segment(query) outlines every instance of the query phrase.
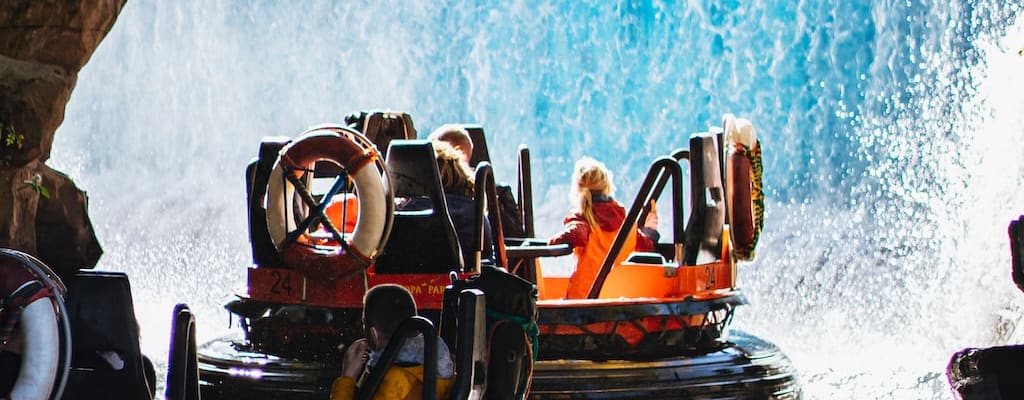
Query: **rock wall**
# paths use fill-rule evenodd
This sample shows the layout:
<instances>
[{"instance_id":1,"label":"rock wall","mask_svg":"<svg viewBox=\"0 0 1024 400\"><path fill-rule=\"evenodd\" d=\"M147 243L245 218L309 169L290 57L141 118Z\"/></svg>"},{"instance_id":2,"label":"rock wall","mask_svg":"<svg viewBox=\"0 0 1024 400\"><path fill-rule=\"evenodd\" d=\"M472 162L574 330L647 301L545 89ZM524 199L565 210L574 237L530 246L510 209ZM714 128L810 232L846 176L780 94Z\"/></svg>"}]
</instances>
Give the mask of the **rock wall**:
<instances>
[{"instance_id":1,"label":"rock wall","mask_svg":"<svg viewBox=\"0 0 1024 400\"><path fill-rule=\"evenodd\" d=\"M4 0L0 10L0 247L15 248L35 255L62 275L83 268L93 268L103 253L89 220L87 195L66 175L47 166L55 131L63 121L65 107L77 82L77 74L112 27L126 0Z\"/></svg>"}]
</instances>

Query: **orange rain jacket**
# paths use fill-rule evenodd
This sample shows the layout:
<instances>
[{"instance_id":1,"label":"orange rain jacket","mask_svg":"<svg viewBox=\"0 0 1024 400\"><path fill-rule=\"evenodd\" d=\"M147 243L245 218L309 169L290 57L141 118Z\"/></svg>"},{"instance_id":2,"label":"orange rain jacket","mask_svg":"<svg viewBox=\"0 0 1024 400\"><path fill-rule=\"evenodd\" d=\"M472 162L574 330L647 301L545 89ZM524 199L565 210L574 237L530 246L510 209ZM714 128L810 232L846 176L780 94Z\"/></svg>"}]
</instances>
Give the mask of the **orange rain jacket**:
<instances>
[{"instance_id":1,"label":"orange rain jacket","mask_svg":"<svg viewBox=\"0 0 1024 400\"><path fill-rule=\"evenodd\" d=\"M573 246L577 262L576 268L569 280L566 299L586 298L605 258L625 217L625 208L611 197L594 198L593 209L598 224L597 228L590 226L583 214L578 210L573 210L564 220L565 229L548 240L550 244L568 244ZM654 240L642 231L633 228L621 250L614 264L622 263L632 250L639 251L654 251Z\"/></svg>"}]
</instances>

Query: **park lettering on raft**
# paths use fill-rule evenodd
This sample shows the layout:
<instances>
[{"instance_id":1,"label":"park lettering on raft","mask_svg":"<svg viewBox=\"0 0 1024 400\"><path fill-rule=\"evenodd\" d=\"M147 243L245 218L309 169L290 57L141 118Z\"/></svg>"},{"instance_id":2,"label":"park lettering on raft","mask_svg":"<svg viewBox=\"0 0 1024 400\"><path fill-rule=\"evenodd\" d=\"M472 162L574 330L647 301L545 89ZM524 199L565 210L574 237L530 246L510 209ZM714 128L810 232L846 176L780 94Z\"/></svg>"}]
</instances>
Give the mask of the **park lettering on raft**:
<instances>
[{"instance_id":1,"label":"park lettering on raft","mask_svg":"<svg viewBox=\"0 0 1024 400\"><path fill-rule=\"evenodd\" d=\"M430 295L443 295L445 287L444 285L433 285L426 283L418 285L403 285L408 291L414 295L421 295L425 294Z\"/></svg>"}]
</instances>

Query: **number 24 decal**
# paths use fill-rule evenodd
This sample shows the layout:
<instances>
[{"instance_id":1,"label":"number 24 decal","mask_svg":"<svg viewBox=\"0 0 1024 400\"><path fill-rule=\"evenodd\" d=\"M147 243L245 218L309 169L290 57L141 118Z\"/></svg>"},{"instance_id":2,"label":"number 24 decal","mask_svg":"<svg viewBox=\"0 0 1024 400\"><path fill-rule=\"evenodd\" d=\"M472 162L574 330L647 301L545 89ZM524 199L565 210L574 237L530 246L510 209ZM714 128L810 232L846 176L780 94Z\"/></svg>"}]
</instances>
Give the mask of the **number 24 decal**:
<instances>
[{"instance_id":1,"label":"number 24 decal","mask_svg":"<svg viewBox=\"0 0 1024 400\"><path fill-rule=\"evenodd\" d=\"M705 290L709 290L715 287L717 282L716 275L716 268L708 266L710 267L705 267L705 273L707 277L705 284Z\"/></svg>"},{"instance_id":2,"label":"number 24 decal","mask_svg":"<svg viewBox=\"0 0 1024 400\"><path fill-rule=\"evenodd\" d=\"M291 280L291 276L290 272L283 273L277 270L272 271L272 275L274 278L274 282L271 288L271 293L278 294L285 293L288 295L292 294Z\"/></svg>"}]
</instances>

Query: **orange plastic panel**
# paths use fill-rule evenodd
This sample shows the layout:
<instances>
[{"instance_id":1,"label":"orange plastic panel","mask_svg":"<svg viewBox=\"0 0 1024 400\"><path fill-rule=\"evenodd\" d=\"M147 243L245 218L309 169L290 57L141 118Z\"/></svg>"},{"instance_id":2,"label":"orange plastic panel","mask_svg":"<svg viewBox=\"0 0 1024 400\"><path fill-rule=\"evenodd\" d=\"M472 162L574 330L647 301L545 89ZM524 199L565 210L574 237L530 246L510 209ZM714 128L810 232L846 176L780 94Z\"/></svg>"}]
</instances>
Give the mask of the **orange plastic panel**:
<instances>
[{"instance_id":1,"label":"orange plastic panel","mask_svg":"<svg viewBox=\"0 0 1024 400\"><path fill-rule=\"evenodd\" d=\"M540 300L546 300L561 299L565 297L568 287L569 277L562 277L558 276L554 277L540 277L539 277L543 283L538 286Z\"/></svg>"},{"instance_id":2,"label":"orange plastic panel","mask_svg":"<svg viewBox=\"0 0 1024 400\"><path fill-rule=\"evenodd\" d=\"M540 262L539 258L535 260L535 270L536 284L538 292L538 299L544 299L546 294L546 282L545 278L543 274L543 269Z\"/></svg>"},{"instance_id":3,"label":"orange plastic panel","mask_svg":"<svg viewBox=\"0 0 1024 400\"><path fill-rule=\"evenodd\" d=\"M728 289L733 287L734 265L727 262L718 262L691 266L682 266L678 268L680 288L679 296L698 295L707 292L715 291L719 289Z\"/></svg>"},{"instance_id":4,"label":"orange plastic panel","mask_svg":"<svg viewBox=\"0 0 1024 400\"><path fill-rule=\"evenodd\" d=\"M342 194L338 194L332 201L325 210L325 214L330 220L334 226L339 227L344 221L344 227L343 232L349 233L353 233L358 219L359 205L358 197Z\"/></svg>"},{"instance_id":5,"label":"orange plastic panel","mask_svg":"<svg viewBox=\"0 0 1024 400\"><path fill-rule=\"evenodd\" d=\"M248 296L251 300L318 306L345 308L361 308L364 291L362 275L358 274L347 279L331 281L315 280L306 277L294 270L277 268L249 268L248 273ZM368 287L386 283L398 284L408 288L420 309L441 309L444 288L450 283L450 278L445 274L376 274L370 271L367 276Z\"/></svg>"},{"instance_id":6,"label":"orange plastic panel","mask_svg":"<svg viewBox=\"0 0 1024 400\"><path fill-rule=\"evenodd\" d=\"M671 266L667 267L660 265L626 263L613 267L606 280L599 296L600 298L639 297L648 297L661 298L678 297L680 286L679 276L675 274L675 268Z\"/></svg>"}]
</instances>

